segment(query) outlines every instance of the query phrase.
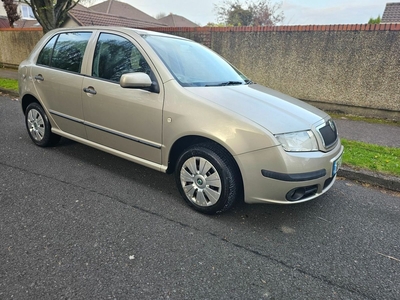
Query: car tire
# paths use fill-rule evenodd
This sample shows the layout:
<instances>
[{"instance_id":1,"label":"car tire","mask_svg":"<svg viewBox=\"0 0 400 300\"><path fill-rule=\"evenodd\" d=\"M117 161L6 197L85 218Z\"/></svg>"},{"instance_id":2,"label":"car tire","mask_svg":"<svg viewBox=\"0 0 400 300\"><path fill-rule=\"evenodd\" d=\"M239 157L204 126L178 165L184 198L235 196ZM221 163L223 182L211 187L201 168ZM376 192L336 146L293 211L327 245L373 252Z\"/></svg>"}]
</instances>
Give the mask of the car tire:
<instances>
[{"instance_id":1,"label":"car tire","mask_svg":"<svg viewBox=\"0 0 400 300\"><path fill-rule=\"evenodd\" d=\"M59 141L61 137L51 132L51 126L47 116L44 111L40 104L34 102L29 104L25 112L25 122L28 133L33 142L37 145L43 147L47 147L56 145Z\"/></svg>"},{"instance_id":2,"label":"car tire","mask_svg":"<svg viewBox=\"0 0 400 300\"><path fill-rule=\"evenodd\" d=\"M175 172L175 178L178 189L180 193L186 202L197 211L207 214L214 214L223 212L231 208L239 196L241 188L241 182L238 169L234 160L228 152L220 146L210 143L205 143L192 146L183 151L177 162Z\"/></svg>"}]
</instances>

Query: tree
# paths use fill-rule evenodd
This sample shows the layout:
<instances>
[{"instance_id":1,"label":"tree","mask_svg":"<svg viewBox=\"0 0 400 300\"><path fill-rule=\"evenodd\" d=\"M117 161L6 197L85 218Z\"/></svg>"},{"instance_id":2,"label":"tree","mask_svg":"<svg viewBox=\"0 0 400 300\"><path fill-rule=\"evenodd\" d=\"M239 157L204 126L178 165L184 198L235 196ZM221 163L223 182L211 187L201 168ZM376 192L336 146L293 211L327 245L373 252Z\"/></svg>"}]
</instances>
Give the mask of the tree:
<instances>
[{"instance_id":1,"label":"tree","mask_svg":"<svg viewBox=\"0 0 400 300\"><path fill-rule=\"evenodd\" d=\"M155 17L155 19L159 19L163 18L167 16L167 14L163 12L158 13Z\"/></svg>"},{"instance_id":2,"label":"tree","mask_svg":"<svg viewBox=\"0 0 400 300\"><path fill-rule=\"evenodd\" d=\"M253 17L253 26L275 25L283 21L284 17L283 11L280 11L282 6L282 2L273 4L273 5L268 1L259 1L255 3L249 3L248 5L249 9L252 13Z\"/></svg>"},{"instance_id":3,"label":"tree","mask_svg":"<svg viewBox=\"0 0 400 300\"><path fill-rule=\"evenodd\" d=\"M204 26L207 27L225 27L227 26L223 23L217 23L209 22Z\"/></svg>"},{"instance_id":4,"label":"tree","mask_svg":"<svg viewBox=\"0 0 400 300\"><path fill-rule=\"evenodd\" d=\"M374 19L374 18L371 17L368 23L369 24L380 24L381 22L381 18L379 14L378 17Z\"/></svg>"},{"instance_id":5,"label":"tree","mask_svg":"<svg viewBox=\"0 0 400 300\"><path fill-rule=\"evenodd\" d=\"M231 9L228 13L228 17L226 21L227 24L234 26L250 26L253 18L253 15L251 11L247 9L243 9L240 4L232 4Z\"/></svg>"},{"instance_id":6,"label":"tree","mask_svg":"<svg viewBox=\"0 0 400 300\"><path fill-rule=\"evenodd\" d=\"M18 21L20 18L20 17L17 10L18 6L19 5L15 4L13 0L1 0L3 3L4 1L3 5L7 14L8 21L11 28L14 28L14 22Z\"/></svg>"},{"instance_id":7,"label":"tree","mask_svg":"<svg viewBox=\"0 0 400 300\"><path fill-rule=\"evenodd\" d=\"M32 9L33 13L35 17L42 27L44 34L51 30L57 28L61 27L63 23L67 20L68 16L68 11L72 9L81 0L24 0L25 3L29 5Z\"/></svg>"},{"instance_id":8,"label":"tree","mask_svg":"<svg viewBox=\"0 0 400 300\"><path fill-rule=\"evenodd\" d=\"M254 26L275 25L278 23L283 21L284 15L281 10L282 2L272 4L270 0L250 0L243 4L238 0L223 0L222 2L214 5L214 9L217 15L217 20L229 26Z\"/></svg>"}]
</instances>

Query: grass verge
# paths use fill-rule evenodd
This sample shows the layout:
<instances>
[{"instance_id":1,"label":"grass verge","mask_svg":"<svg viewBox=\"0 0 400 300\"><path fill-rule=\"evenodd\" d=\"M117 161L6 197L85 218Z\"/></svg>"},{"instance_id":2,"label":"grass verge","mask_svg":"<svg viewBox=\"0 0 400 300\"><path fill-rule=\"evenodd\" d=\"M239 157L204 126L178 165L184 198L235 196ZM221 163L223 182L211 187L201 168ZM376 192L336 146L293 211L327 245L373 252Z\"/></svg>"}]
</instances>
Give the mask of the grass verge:
<instances>
[{"instance_id":1,"label":"grass verge","mask_svg":"<svg viewBox=\"0 0 400 300\"><path fill-rule=\"evenodd\" d=\"M16 91L17 93L18 89L18 81L13 79L8 79L0 78L0 87L4 88L8 90Z\"/></svg>"},{"instance_id":2,"label":"grass verge","mask_svg":"<svg viewBox=\"0 0 400 300\"><path fill-rule=\"evenodd\" d=\"M400 176L400 148L395 148L376 145L355 141L340 139L345 149L343 157L343 163L352 167L368 169L368 170L390 174L397 176Z\"/></svg>"}]
</instances>

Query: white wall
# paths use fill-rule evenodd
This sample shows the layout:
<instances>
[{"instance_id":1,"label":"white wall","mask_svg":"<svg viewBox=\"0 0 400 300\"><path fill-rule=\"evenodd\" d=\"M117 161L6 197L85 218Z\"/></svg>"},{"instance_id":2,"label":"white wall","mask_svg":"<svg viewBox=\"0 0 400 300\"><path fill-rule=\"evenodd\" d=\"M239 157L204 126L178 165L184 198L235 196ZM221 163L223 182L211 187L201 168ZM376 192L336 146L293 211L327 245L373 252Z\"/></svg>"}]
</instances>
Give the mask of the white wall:
<instances>
[{"instance_id":1,"label":"white wall","mask_svg":"<svg viewBox=\"0 0 400 300\"><path fill-rule=\"evenodd\" d=\"M31 18L23 18L22 13L22 6L28 6L28 5L24 3L20 3L19 1L14 1L14 3L18 4L18 12L20 15L22 20L23 19L33 19ZM4 3L2 2L0 2L0 16L7 16L7 14L4 7Z\"/></svg>"},{"instance_id":2,"label":"white wall","mask_svg":"<svg viewBox=\"0 0 400 300\"><path fill-rule=\"evenodd\" d=\"M3 2L0 2L0 16L7 16L6 12L3 5Z\"/></svg>"}]
</instances>

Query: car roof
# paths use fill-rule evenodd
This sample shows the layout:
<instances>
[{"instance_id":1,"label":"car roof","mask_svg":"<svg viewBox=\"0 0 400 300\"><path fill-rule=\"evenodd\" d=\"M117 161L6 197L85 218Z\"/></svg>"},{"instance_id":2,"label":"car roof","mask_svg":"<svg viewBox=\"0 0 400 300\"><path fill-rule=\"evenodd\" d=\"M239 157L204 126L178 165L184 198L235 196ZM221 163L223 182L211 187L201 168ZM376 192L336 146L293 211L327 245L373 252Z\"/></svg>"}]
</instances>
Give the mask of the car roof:
<instances>
[{"instance_id":1,"label":"car roof","mask_svg":"<svg viewBox=\"0 0 400 300\"><path fill-rule=\"evenodd\" d=\"M70 31L68 32L75 31L102 30L111 31L122 32L128 34L132 33L133 32L139 35L145 35L162 36L188 40L185 38L173 35L162 33L154 31L141 29L124 27L112 26L79 26L81 27L61 28L55 29L50 32L52 33L63 32Z\"/></svg>"}]
</instances>

